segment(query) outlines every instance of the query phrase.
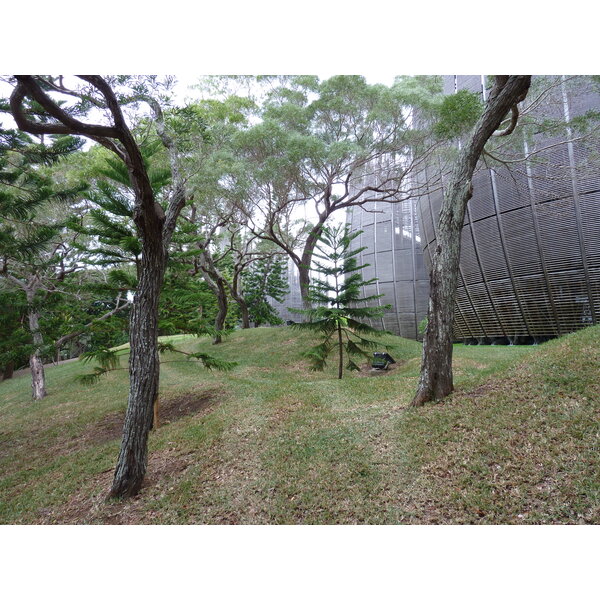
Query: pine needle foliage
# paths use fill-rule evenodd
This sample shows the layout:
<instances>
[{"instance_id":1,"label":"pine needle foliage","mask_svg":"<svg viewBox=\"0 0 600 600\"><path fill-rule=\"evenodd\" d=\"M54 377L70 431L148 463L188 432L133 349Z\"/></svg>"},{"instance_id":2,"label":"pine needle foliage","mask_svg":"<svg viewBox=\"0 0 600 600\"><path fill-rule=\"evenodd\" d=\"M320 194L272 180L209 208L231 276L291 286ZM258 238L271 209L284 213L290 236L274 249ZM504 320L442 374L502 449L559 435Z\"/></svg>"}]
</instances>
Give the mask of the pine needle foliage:
<instances>
[{"instance_id":1,"label":"pine needle foliage","mask_svg":"<svg viewBox=\"0 0 600 600\"><path fill-rule=\"evenodd\" d=\"M98 382L102 376L107 374L112 371L124 369L120 366L119 355L119 351L104 348L80 354L80 360L87 363L95 359L99 364L95 366L92 372L79 375L75 377L75 380L84 385L92 385ZM158 350L161 355L168 352L183 354L187 361L192 360L199 361L207 370L230 371L238 364L236 362L226 361L202 352L190 353L177 349L171 342L158 342Z\"/></svg>"},{"instance_id":2,"label":"pine needle foliage","mask_svg":"<svg viewBox=\"0 0 600 600\"><path fill-rule=\"evenodd\" d=\"M102 267L118 267L134 264L138 267L141 256L142 247L133 219L134 196L127 167L121 160L108 156L104 156L101 163L94 166L91 174L93 183L85 197L95 205L88 213L84 222L70 224L73 230L85 235L85 242L78 246L80 250L84 250L87 256L85 263ZM140 147L151 185L159 202L163 192L170 182L170 170L162 166L160 153L161 145L159 141L150 141Z\"/></svg>"},{"instance_id":3,"label":"pine needle foliage","mask_svg":"<svg viewBox=\"0 0 600 600\"><path fill-rule=\"evenodd\" d=\"M273 306L269 302L268 297L278 302L282 302L289 289L286 277L286 267L285 262L281 257L271 256L255 261L243 274L244 295L248 308L250 319L257 326L264 324L278 325L283 323Z\"/></svg>"},{"instance_id":4,"label":"pine needle foliage","mask_svg":"<svg viewBox=\"0 0 600 600\"><path fill-rule=\"evenodd\" d=\"M364 305L379 299L382 295L361 296L363 287L372 284L377 279L363 280L360 271L365 265L359 265L356 257L364 248L351 248L352 242L362 231L350 233L348 227L341 225L325 227L320 236L313 258L312 270L321 276L312 283L310 289L310 299L315 308L294 311L309 317L306 322L294 324L294 328L311 331L321 336L321 342L301 354L311 362L311 370L322 371L330 354L336 350L339 358L338 379L343 377L344 355L346 359L346 370L361 370L356 361L359 357L370 358L369 352L385 344L380 344L364 336L382 336L386 331L377 330L362 321L363 319L381 317L383 313L390 305L373 307Z\"/></svg>"}]
</instances>

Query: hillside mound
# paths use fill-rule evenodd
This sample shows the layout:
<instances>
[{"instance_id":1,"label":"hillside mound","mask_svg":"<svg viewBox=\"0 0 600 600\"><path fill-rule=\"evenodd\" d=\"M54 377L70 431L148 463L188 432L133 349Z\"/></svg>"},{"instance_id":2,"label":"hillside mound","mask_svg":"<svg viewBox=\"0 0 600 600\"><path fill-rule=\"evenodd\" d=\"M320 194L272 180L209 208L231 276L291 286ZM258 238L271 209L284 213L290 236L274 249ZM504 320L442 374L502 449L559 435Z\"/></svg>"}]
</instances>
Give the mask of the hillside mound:
<instances>
[{"instance_id":1,"label":"hillside mound","mask_svg":"<svg viewBox=\"0 0 600 600\"><path fill-rule=\"evenodd\" d=\"M211 372L173 352L162 356L160 393L164 425L150 434L148 472L141 494L129 502L104 502L119 449L119 431L127 400L128 380L126 368L109 373L94 386L84 387L74 377L91 369L80 361L48 369L48 398L33 404L26 376L0 384L0 522L7 523L325 524L464 523L600 523L600 383L597 376L600 359L600 327L590 328L537 347L454 346L456 392L443 403L408 409L419 375L421 344L391 336L381 338L398 364L383 378L348 372L338 381L334 358L322 373L311 371L299 354L315 341L308 336L284 327L235 331L216 347L207 339L180 336L173 342L182 350L207 352L239 364L230 373Z\"/></svg>"}]
</instances>

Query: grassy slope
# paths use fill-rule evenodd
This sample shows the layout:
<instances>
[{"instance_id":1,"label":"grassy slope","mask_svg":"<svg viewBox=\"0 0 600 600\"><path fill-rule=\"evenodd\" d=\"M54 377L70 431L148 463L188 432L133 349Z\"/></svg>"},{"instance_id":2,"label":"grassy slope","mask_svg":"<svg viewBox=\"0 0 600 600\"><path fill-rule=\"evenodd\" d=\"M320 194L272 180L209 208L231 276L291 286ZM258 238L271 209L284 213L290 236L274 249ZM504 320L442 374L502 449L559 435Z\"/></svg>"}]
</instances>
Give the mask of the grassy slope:
<instances>
[{"instance_id":1,"label":"grassy slope","mask_svg":"<svg viewBox=\"0 0 600 600\"><path fill-rule=\"evenodd\" d=\"M392 337L392 356L404 362L388 375L375 377L347 374L341 382L334 378L335 360L325 373L310 373L297 357L309 339L286 328L237 331L219 348L193 338L175 342L184 349L200 348L241 363L231 374L211 373L190 362L166 362L161 372L161 399L172 406L204 394L213 399L198 412L170 422L151 434L148 482L136 500L104 503L119 445L117 437L102 433L124 411L127 393L127 371L115 371L92 388L73 383L73 376L90 368L78 362L48 369L49 398L35 404L30 401L28 376L0 383L0 523L578 523L600 523L599 445L600 384L597 379L600 328L594 327L539 347L455 347L455 368L458 391L448 403L407 411L418 373L420 344Z\"/></svg>"}]
</instances>

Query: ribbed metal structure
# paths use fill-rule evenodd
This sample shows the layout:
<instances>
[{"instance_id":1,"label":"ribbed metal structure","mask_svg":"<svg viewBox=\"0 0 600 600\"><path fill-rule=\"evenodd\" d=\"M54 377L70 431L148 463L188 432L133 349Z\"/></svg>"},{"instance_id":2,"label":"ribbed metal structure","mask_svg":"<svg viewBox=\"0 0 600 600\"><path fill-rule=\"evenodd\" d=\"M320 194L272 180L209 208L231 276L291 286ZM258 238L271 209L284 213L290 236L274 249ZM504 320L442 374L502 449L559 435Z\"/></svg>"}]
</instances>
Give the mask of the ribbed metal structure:
<instances>
[{"instance_id":1,"label":"ribbed metal structure","mask_svg":"<svg viewBox=\"0 0 600 600\"><path fill-rule=\"evenodd\" d=\"M286 276L289 290L281 303L277 302L271 298L268 298L269 303L275 308L280 318L284 321L294 321L298 322L302 320L302 316L289 310L291 308L298 309L302 308L302 301L300 287L298 270L291 258L287 262Z\"/></svg>"},{"instance_id":2,"label":"ribbed metal structure","mask_svg":"<svg viewBox=\"0 0 600 600\"><path fill-rule=\"evenodd\" d=\"M518 141L522 151L529 153L541 148L548 148L527 162L511 168L499 167L479 171L473 180L474 192L468 206L463 229L460 274L455 316L455 337L473 343L505 342L528 343L564 334L599 321L600 305L600 163L588 144L578 141L575 133L569 128L565 137L536 136ZM590 85L586 90L584 78L576 82L562 78L533 113L539 118L561 118L567 123L590 109L600 110L600 98ZM425 261L429 268L436 237L436 226L443 190L439 190L419 199ZM444 90L449 93L465 88L485 94L482 77L477 76L444 77Z\"/></svg>"},{"instance_id":3,"label":"ribbed metal structure","mask_svg":"<svg viewBox=\"0 0 600 600\"><path fill-rule=\"evenodd\" d=\"M367 247L359 256L359 263L367 266L360 271L364 281L377 277L375 284L364 287L365 295L384 294L378 301L379 305L392 304L392 309L385 312L384 316L376 322L369 323L374 327L381 328L406 338L416 339L420 338L418 330L420 321L426 316L427 311L429 283L420 245L420 232L417 208L415 200L409 200L399 203L375 202L366 204L364 208L354 207L347 212L347 221L351 231L363 231L354 241L352 248Z\"/></svg>"}]
</instances>

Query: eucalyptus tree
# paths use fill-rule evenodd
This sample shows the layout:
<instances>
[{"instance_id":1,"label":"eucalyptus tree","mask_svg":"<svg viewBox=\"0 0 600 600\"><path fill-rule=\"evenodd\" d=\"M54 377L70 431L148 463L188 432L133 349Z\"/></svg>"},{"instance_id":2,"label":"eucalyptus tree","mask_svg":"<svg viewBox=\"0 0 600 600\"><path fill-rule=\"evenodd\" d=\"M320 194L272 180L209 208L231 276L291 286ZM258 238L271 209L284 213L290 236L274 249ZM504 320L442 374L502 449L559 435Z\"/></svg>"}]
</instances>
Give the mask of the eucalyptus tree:
<instances>
[{"instance_id":1,"label":"eucalyptus tree","mask_svg":"<svg viewBox=\"0 0 600 600\"><path fill-rule=\"evenodd\" d=\"M228 268L225 274L225 281L231 296L238 306L243 328L249 328L251 319L256 325L264 323L277 324L281 323L274 310L267 302L267 296L281 302L289 289L283 273L282 249L267 240L263 240L248 230L246 224L232 219L226 227L221 244L222 253L218 260L219 264L227 260Z\"/></svg>"},{"instance_id":2,"label":"eucalyptus tree","mask_svg":"<svg viewBox=\"0 0 600 600\"><path fill-rule=\"evenodd\" d=\"M243 287L243 274L253 262L261 258L253 250L255 240L253 236L245 236L240 226L230 223L227 229L227 234L222 247L224 251L221 259L229 259L230 269L229 277L224 278L231 296L238 306L243 329L250 328L250 321L249 310Z\"/></svg>"},{"instance_id":3,"label":"eucalyptus tree","mask_svg":"<svg viewBox=\"0 0 600 600\"><path fill-rule=\"evenodd\" d=\"M412 406L420 406L427 402L443 399L453 391L452 362L452 334L455 299L458 280L462 229L467 204L473 193L472 179L479 160L489 139L493 136L509 136L516 128L519 117L519 103L526 98L531 82L531 76L513 76L497 76L481 114L461 148L455 162L441 206L436 235L436 247L433 253L430 277L430 294L426 329L423 341L423 352L420 378L416 394L412 402ZM510 116L504 128L499 130L509 112Z\"/></svg>"},{"instance_id":4,"label":"eucalyptus tree","mask_svg":"<svg viewBox=\"0 0 600 600\"><path fill-rule=\"evenodd\" d=\"M126 166L134 193L133 218L141 245L139 276L130 318L130 389L120 453L110 494L115 497L126 497L135 494L141 487L147 465L147 440L153 417L153 407L158 395L159 365L157 331L159 296L164 274L169 244L180 212L186 200L180 187L174 186L163 207L156 199L139 145L122 108L125 103L137 100L148 91L143 82L125 77L105 78L95 75L79 75L72 85L61 77L16 75L14 79L15 86L10 99L11 111L19 129L34 134L66 134L84 136L100 144L115 154ZM44 118L28 113L24 105L26 97L37 103ZM159 105L152 104L153 114L159 133L164 124L160 111L153 110ZM127 84L133 84L123 96L117 91Z\"/></svg>"},{"instance_id":5,"label":"eucalyptus tree","mask_svg":"<svg viewBox=\"0 0 600 600\"><path fill-rule=\"evenodd\" d=\"M230 310L230 301L235 302L239 311L242 328L250 328L250 313L249 302L245 292L245 275L254 262L281 254L281 249L270 247L248 231L232 212L219 213L218 206L207 216L201 219L193 206L191 211L184 216L186 223L182 224L175 237L175 241L183 242L189 249L180 249L178 256L190 265L189 275L200 274L206 284L213 292L218 309L215 315L213 343L218 344L223 341L223 333Z\"/></svg>"},{"instance_id":6,"label":"eucalyptus tree","mask_svg":"<svg viewBox=\"0 0 600 600\"><path fill-rule=\"evenodd\" d=\"M213 344L220 344L223 338L222 334L229 307L228 291L227 281L218 264L219 252L217 246L219 235L219 230L227 224L228 220L227 215L220 215L217 210L205 212L201 215L196 206L192 205L190 212L183 217L187 223L188 239L194 250L188 253L192 257L190 275L200 274L213 293L217 303L217 311L215 316Z\"/></svg>"},{"instance_id":7,"label":"eucalyptus tree","mask_svg":"<svg viewBox=\"0 0 600 600\"><path fill-rule=\"evenodd\" d=\"M214 325L214 344L221 343L223 331L229 308L229 296L233 297L244 315L243 297L240 293L239 277L251 245L248 236L241 233L244 229L240 215L240 210L225 192L222 183L224 177L236 170L237 160L231 143L235 134L246 127L254 106L251 100L230 95L224 101L210 100L200 101L169 115L168 121L172 128L180 133L175 144L169 150L170 162L174 180L183 189L187 200L178 235L191 261L191 274L200 274L215 296L218 307ZM224 267L225 262L232 265L231 274L227 274Z\"/></svg>"},{"instance_id":8,"label":"eucalyptus tree","mask_svg":"<svg viewBox=\"0 0 600 600\"><path fill-rule=\"evenodd\" d=\"M336 76L322 82L310 75L290 78L269 94L260 115L261 121L238 135L237 144L244 161L231 186L246 200L239 204L253 232L277 245L288 254L298 269L303 302L307 306L311 258L318 238L327 220L336 212L354 206L365 207L374 202L398 202L418 194L417 178L411 177L435 144L430 129L420 127L414 111L426 116L439 102L441 87L437 78L400 78L394 86L370 85L361 76ZM302 218L302 209L306 210L306 217Z\"/></svg>"},{"instance_id":9,"label":"eucalyptus tree","mask_svg":"<svg viewBox=\"0 0 600 600\"><path fill-rule=\"evenodd\" d=\"M243 228L238 224L232 211L222 210L224 206L217 202L212 210L200 213L194 204L184 216L184 221L176 238L184 243L189 249L179 253L190 265L189 274L193 276L199 274L212 291L217 304L217 309L214 321L214 331L213 344L220 344L223 340L223 333L229 312L230 300L236 302L238 306L243 328L249 327L248 308L243 294L242 275L248 265L266 254L254 251L252 236L244 236Z\"/></svg>"},{"instance_id":10,"label":"eucalyptus tree","mask_svg":"<svg viewBox=\"0 0 600 600\"><path fill-rule=\"evenodd\" d=\"M598 95L598 80L585 76L495 76L490 91L484 92L483 103L465 91L446 97L439 113L440 118L434 128L439 133L452 138L451 171L445 175L448 183L445 188L432 261L428 326L424 340L421 377L413 405L418 406L428 401L444 398L453 390L452 367L452 334L454 301L457 283L462 227L466 206L472 194L471 180L477 169L487 168L494 174L500 169L502 176L527 179L529 189L547 187L551 184L572 186L575 169L583 180L597 171L597 150L600 139L600 113L596 110L579 111L576 116L570 115L569 104L583 106L589 103L590 94ZM535 196L543 199L543 192L538 189ZM558 151L560 146L567 146L567 152ZM572 145L577 142L577 158Z\"/></svg>"}]
</instances>

